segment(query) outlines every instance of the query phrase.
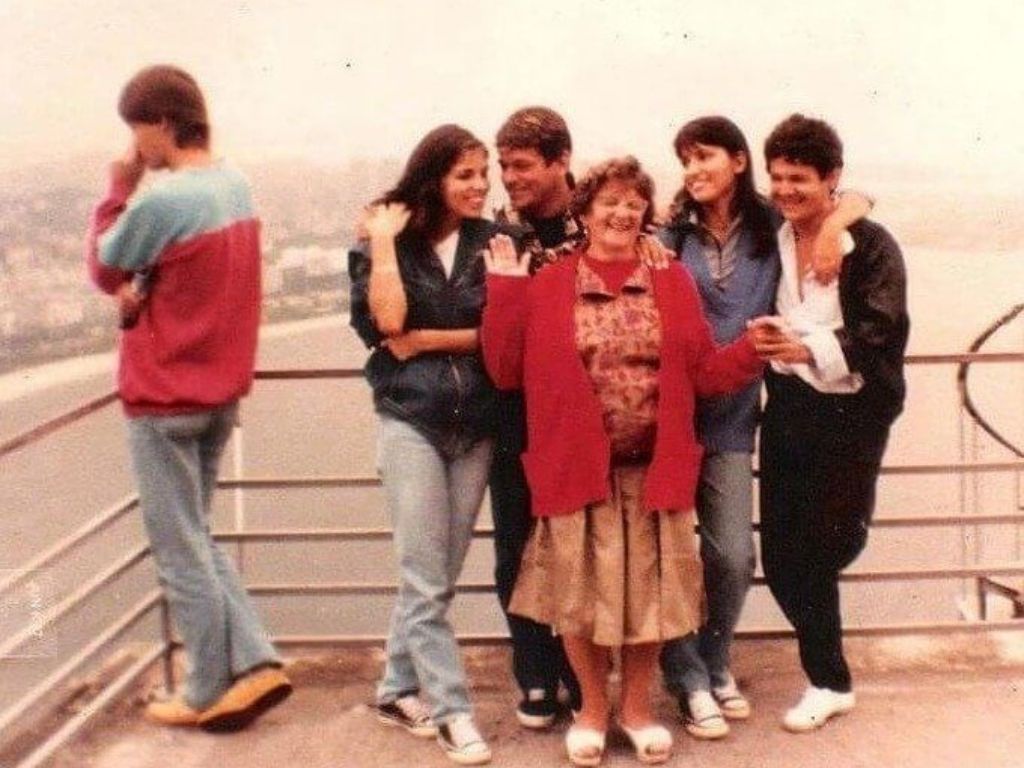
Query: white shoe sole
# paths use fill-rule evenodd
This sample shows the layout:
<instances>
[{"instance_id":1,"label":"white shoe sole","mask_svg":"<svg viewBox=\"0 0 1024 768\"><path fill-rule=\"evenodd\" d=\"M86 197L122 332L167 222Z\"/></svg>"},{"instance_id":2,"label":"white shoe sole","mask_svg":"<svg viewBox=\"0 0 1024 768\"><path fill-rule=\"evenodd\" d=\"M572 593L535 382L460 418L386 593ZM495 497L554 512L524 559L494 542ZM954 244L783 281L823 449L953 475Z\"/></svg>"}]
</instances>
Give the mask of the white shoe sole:
<instances>
[{"instance_id":1,"label":"white shoe sole","mask_svg":"<svg viewBox=\"0 0 1024 768\"><path fill-rule=\"evenodd\" d=\"M550 728L554 723L556 719L556 715L530 715L522 712L516 708L515 714L518 723L523 727L533 730L544 730Z\"/></svg>"},{"instance_id":2,"label":"white shoe sole","mask_svg":"<svg viewBox=\"0 0 1024 768\"><path fill-rule=\"evenodd\" d=\"M853 710L854 705L848 705L840 708L831 713L819 722L809 723L789 723L784 719L782 723L783 729L791 733L799 734L812 732L821 728L833 718L846 714Z\"/></svg>"}]
</instances>

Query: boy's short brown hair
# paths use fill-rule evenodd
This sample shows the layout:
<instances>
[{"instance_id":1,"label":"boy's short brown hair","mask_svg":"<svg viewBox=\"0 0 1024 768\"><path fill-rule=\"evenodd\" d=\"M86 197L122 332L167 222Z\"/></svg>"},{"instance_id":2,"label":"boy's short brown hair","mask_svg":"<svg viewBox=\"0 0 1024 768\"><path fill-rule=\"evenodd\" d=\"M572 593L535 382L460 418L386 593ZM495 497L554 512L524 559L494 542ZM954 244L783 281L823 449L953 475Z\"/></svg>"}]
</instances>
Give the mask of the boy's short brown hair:
<instances>
[{"instance_id":1,"label":"boy's short brown hair","mask_svg":"<svg viewBox=\"0 0 1024 768\"><path fill-rule=\"evenodd\" d=\"M210 131L204 97L194 78L182 69L171 65L154 65L146 68L137 73L123 88L118 102L118 111L123 120L128 123L157 124L166 120L173 128L177 147L208 147Z\"/></svg>"},{"instance_id":2,"label":"boy's short brown hair","mask_svg":"<svg viewBox=\"0 0 1024 768\"><path fill-rule=\"evenodd\" d=\"M565 120L554 110L541 106L530 106L518 110L508 117L497 133L495 143L499 148L522 149L536 149L548 164L559 159L565 152L571 152L572 146L570 134Z\"/></svg>"}]
</instances>

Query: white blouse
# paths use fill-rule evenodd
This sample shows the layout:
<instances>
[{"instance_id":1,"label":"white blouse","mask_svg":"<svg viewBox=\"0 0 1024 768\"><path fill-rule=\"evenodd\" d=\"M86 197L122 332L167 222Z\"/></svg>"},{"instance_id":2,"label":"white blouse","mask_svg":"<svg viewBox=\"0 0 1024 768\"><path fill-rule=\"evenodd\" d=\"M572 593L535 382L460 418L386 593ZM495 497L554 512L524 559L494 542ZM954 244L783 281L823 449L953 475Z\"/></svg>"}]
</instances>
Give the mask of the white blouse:
<instances>
[{"instance_id":1,"label":"white blouse","mask_svg":"<svg viewBox=\"0 0 1024 768\"><path fill-rule=\"evenodd\" d=\"M862 388L864 381L860 374L850 371L835 332L843 326L837 278L822 286L810 271L801 278L798 273L795 234L791 223L785 222L779 230L777 236L782 269L782 274L777 293L776 310L788 326L810 350L813 362L809 364L770 363L774 370L780 374L796 375L816 390L828 394L854 394ZM845 256L854 249L854 242L848 231L842 234L842 249Z\"/></svg>"}]
</instances>

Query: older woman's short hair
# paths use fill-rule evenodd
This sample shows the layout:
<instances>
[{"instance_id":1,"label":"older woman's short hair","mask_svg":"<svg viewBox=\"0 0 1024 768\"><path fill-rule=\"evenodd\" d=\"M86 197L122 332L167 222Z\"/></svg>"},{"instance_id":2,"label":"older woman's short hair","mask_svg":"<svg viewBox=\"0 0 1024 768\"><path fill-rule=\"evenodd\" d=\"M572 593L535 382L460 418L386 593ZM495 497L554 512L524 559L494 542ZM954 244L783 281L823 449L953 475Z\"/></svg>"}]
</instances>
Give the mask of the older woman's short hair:
<instances>
[{"instance_id":1,"label":"older woman's short hair","mask_svg":"<svg viewBox=\"0 0 1024 768\"><path fill-rule=\"evenodd\" d=\"M598 193L608 182L617 181L632 186L647 203L642 222L642 229L646 229L654 219L654 205L655 185L650 175L645 172L637 159L630 155L622 157L610 159L591 168L577 184L570 206L571 213L575 216L580 216L588 213Z\"/></svg>"}]
</instances>

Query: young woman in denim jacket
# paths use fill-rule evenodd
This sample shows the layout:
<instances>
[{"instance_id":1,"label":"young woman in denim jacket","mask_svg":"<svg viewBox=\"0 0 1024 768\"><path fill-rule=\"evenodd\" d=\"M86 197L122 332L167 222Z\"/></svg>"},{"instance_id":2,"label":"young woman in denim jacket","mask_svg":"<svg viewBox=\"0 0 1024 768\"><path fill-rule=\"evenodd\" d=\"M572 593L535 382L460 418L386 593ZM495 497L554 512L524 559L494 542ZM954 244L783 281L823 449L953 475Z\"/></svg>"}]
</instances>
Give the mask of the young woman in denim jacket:
<instances>
[{"instance_id":1,"label":"young woman in denim jacket","mask_svg":"<svg viewBox=\"0 0 1024 768\"><path fill-rule=\"evenodd\" d=\"M713 739L725 736L729 729L726 719L739 720L750 716L750 705L730 673L730 646L755 566L752 526L752 454L759 409L760 379L738 393L698 402L698 436L705 447L696 506L701 532L701 557L704 564L708 611L707 622L700 632L665 644L660 663L667 688L677 697L688 733L698 738ZM727 344L743 334L749 319L772 312L780 271L776 232L783 219L755 189L749 147L740 129L726 117L704 116L686 123L675 137L674 148L683 168L683 181L660 239L676 253L695 280L717 344ZM865 216L872 202L860 194L850 193L839 197L815 244L817 278L825 283L838 273L839 236L849 224Z\"/></svg>"},{"instance_id":2,"label":"young woman in denim jacket","mask_svg":"<svg viewBox=\"0 0 1024 768\"><path fill-rule=\"evenodd\" d=\"M451 759L463 765L489 762L491 753L474 723L458 647L446 615L466 555L487 482L492 450L491 427L496 396L479 359L478 331L484 299L484 269L481 252L494 232L494 225L479 218L489 189L486 148L472 134L456 125L443 125L426 135L413 152L397 185L370 208L363 224L369 237L350 252L351 324L372 352L365 369L380 420L378 464L392 521L401 583L391 622L384 675L377 689L377 715L383 723L402 726L416 736L436 737Z\"/></svg>"}]
</instances>

